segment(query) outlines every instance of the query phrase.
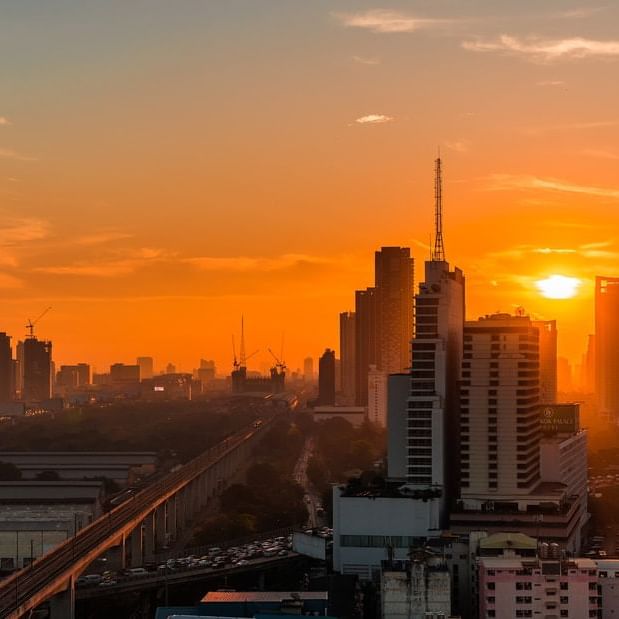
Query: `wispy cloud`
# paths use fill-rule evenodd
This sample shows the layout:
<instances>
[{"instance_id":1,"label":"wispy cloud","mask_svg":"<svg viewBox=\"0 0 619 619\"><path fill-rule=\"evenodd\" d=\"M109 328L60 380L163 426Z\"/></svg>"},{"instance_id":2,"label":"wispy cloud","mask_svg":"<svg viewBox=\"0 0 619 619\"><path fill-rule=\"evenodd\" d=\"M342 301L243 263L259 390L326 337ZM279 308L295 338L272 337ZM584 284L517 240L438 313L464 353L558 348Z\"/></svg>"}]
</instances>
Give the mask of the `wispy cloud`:
<instances>
[{"instance_id":1,"label":"wispy cloud","mask_svg":"<svg viewBox=\"0 0 619 619\"><path fill-rule=\"evenodd\" d=\"M377 33L409 33L417 30L443 26L452 22L449 20L422 18L406 13L391 10L377 9L372 9L363 12L353 13L335 13L334 16L346 27L365 29Z\"/></svg>"},{"instance_id":2,"label":"wispy cloud","mask_svg":"<svg viewBox=\"0 0 619 619\"><path fill-rule=\"evenodd\" d=\"M580 37L557 39L544 39L537 37L529 37L525 39L504 34L493 40L479 40L465 41L461 45L467 50L477 52L496 52L519 56L535 61L548 62L563 59L578 59L590 57L612 57L619 56L619 40L610 40L604 41L587 39Z\"/></svg>"},{"instance_id":3,"label":"wispy cloud","mask_svg":"<svg viewBox=\"0 0 619 619\"><path fill-rule=\"evenodd\" d=\"M456 152L463 153L470 151L470 143L466 140L457 140L455 141L448 141L444 142L445 147L451 150Z\"/></svg>"},{"instance_id":4,"label":"wispy cloud","mask_svg":"<svg viewBox=\"0 0 619 619\"><path fill-rule=\"evenodd\" d=\"M329 259L321 257L302 254L285 254L275 257L251 257L245 256L223 257L201 257L187 258L184 261L195 266L200 269L210 271L228 271L241 272L260 271L265 272L282 270L310 264L317 265L330 263Z\"/></svg>"},{"instance_id":5,"label":"wispy cloud","mask_svg":"<svg viewBox=\"0 0 619 619\"><path fill-rule=\"evenodd\" d=\"M615 152L605 150L597 149L586 149L582 151L583 155L590 157L613 160L619 160L619 154Z\"/></svg>"},{"instance_id":6,"label":"wispy cloud","mask_svg":"<svg viewBox=\"0 0 619 619\"><path fill-rule=\"evenodd\" d=\"M355 122L359 124L381 124L393 121L394 117L382 114L369 114L356 119Z\"/></svg>"},{"instance_id":7,"label":"wispy cloud","mask_svg":"<svg viewBox=\"0 0 619 619\"><path fill-rule=\"evenodd\" d=\"M25 218L5 217L0 220L0 246L11 246L20 243L43 239L49 235L50 227L48 222L38 218Z\"/></svg>"},{"instance_id":8,"label":"wispy cloud","mask_svg":"<svg viewBox=\"0 0 619 619\"><path fill-rule=\"evenodd\" d=\"M365 65L374 66L381 64L380 58L368 57L352 56L352 60L357 63Z\"/></svg>"},{"instance_id":9,"label":"wispy cloud","mask_svg":"<svg viewBox=\"0 0 619 619\"><path fill-rule=\"evenodd\" d=\"M4 116L0 116L0 126L6 126L11 125L11 122Z\"/></svg>"},{"instance_id":10,"label":"wispy cloud","mask_svg":"<svg viewBox=\"0 0 619 619\"><path fill-rule=\"evenodd\" d=\"M558 179L550 178L543 178L535 176L519 175L498 174L490 176L488 189L495 190L508 190L512 189L531 190L544 190L567 193L584 194L599 197L619 199L619 189L576 184Z\"/></svg>"},{"instance_id":11,"label":"wispy cloud","mask_svg":"<svg viewBox=\"0 0 619 619\"><path fill-rule=\"evenodd\" d=\"M601 120L597 121L585 121L569 123L547 125L542 126L522 128L524 133L532 135L537 135L549 132L572 131L584 131L600 129L612 127L619 125L619 120Z\"/></svg>"},{"instance_id":12,"label":"wispy cloud","mask_svg":"<svg viewBox=\"0 0 619 619\"><path fill-rule=\"evenodd\" d=\"M34 157L20 153L12 149L4 148L0 148L0 158L11 159L18 161L22 161L29 162L36 161L38 160Z\"/></svg>"},{"instance_id":13,"label":"wispy cloud","mask_svg":"<svg viewBox=\"0 0 619 619\"><path fill-rule=\"evenodd\" d=\"M122 257L105 257L99 260L83 261L65 265L55 265L34 268L34 271L44 273L58 275L104 277L114 277L133 274L140 269L157 262L174 258L167 250L152 248L136 248L116 253Z\"/></svg>"},{"instance_id":14,"label":"wispy cloud","mask_svg":"<svg viewBox=\"0 0 619 619\"><path fill-rule=\"evenodd\" d=\"M542 80L537 82L538 87L539 86L546 87L557 87L565 85L565 82L562 80Z\"/></svg>"},{"instance_id":15,"label":"wispy cloud","mask_svg":"<svg viewBox=\"0 0 619 619\"><path fill-rule=\"evenodd\" d=\"M108 231L102 231L94 234L86 235L77 238L75 242L81 245L91 245L104 244L110 242L132 238L133 234L110 230Z\"/></svg>"}]
</instances>

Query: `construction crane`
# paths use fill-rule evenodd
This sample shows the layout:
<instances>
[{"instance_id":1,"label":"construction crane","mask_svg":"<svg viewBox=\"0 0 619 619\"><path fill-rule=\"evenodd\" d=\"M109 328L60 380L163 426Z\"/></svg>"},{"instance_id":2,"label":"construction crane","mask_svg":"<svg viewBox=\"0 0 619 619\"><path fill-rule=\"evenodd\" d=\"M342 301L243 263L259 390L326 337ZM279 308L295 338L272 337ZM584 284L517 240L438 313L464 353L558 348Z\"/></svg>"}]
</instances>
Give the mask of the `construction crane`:
<instances>
[{"instance_id":1,"label":"construction crane","mask_svg":"<svg viewBox=\"0 0 619 619\"><path fill-rule=\"evenodd\" d=\"M34 338L34 327L53 307L49 306L33 321L29 318L27 323L26 328L29 332L27 337L31 339Z\"/></svg>"},{"instance_id":2,"label":"construction crane","mask_svg":"<svg viewBox=\"0 0 619 619\"><path fill-rule=\"evenodd\" d=\"M268 352L271 354L274 359L276 363L276 368L283 372L287 367L285 363L276 356L270 348L268 348Z\"/></svg>"}]
</instances>

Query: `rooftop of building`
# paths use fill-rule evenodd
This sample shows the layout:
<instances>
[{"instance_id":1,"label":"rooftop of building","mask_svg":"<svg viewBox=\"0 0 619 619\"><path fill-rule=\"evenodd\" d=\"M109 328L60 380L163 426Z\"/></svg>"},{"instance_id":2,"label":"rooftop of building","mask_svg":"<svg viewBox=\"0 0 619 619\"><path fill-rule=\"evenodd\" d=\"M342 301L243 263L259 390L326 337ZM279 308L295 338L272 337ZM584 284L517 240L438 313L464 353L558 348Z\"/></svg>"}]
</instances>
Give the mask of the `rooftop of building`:
<instances>
[{"instance_id":1,"label":"rooftop of building","mask_svg":"<svg viewBox=\"0 0 619 619\"><path fill-rule=\"evenodd\" d=\"M479 540L480 549L537 549L537 540L522 533L514 532L506 532L493 534Z\"/></svg>"},{"instance_id":2,"label":"rooftop of building","mask_svg":"<svg viewBox=\"0 0 619 619\"><path fill-rule=\"evenodd\" d=\"M320 405L313 408L313 413L344 414L365 414L366 408L362 406L330 405Z\"/></svg>"},{"instance_id":3,"label":"rooftop of building","mask_svg":"<svg viewBox=\"0 0 619 619\"><path fill-rule=\"evenodd\" d=\"M346 485L341 487L343 491L341 496L346 497L370 498L374 499L379 498L391 498L414 499L427 500L441 497L442 491L438 488L416 489L402 483L402 481L388 480L381 477L376 477L367 483L363 480L359 478L350 479Z\"/></svg>"},{"instance_id":4,"label":"rooftop of building","mask_svg":"<svg viewBox=\"0 0 619 619\"><path fill-rule=\"evenodd\" d=\"M543 573L554 574L564 573L567 569L577 569L596 570L597 566L594 560L586 558L550 559L531 558L505 557L497 556L499 557L481 557L477 560L485 569L504 570L516 570L540 568Z\"/></svg>"},{"instance_id":5,"label":"rooftop of building","mask_svg":"<svg viewBox=\"0 0 619 619\"><path fill-rule=\"evenodd\" d=\"M280 602L293 599L304 600L328 600L328 594L325 590L316 592L310 591L290 592L288 591L210 591L202 598L201 603L213 603L211 602L224 603L255 602Z\"/></svg>"}]
</instances>

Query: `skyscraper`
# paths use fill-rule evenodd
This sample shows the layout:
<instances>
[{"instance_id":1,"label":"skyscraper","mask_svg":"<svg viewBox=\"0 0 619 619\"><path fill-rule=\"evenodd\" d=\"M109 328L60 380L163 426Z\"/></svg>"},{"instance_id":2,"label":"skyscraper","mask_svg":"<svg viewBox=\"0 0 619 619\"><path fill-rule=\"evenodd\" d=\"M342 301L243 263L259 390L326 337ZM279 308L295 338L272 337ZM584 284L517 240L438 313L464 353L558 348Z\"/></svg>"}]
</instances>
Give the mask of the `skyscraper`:
<instances>
[{"instance_id":1,"label":"skyscraper","mask_svg":"<svg viewBox=\"0 0 619 619\"><path fill-rule=\"evenodd\" d=\"M304 359L303 367L304 381L308 384L313 382L314 378L313 361L313 357L308 357Z\"/></svg>"},{"instance_id":2,"label":"skyscraper","mask_svg":"<svg viewBox=\"0 0 619 619\"><path fill-rule=\"evenodd\" d=\"M375 288L368 288L364 290L360 290L355 292L355 403L359 406L366 406L368 399L368 373L370 365L378 365L377 295Z\"/></svg>"},{"instance_id":3,"label":"skyscraper","mask_svg":"<svg viewBox=\"0 0 619 619\"><path fill-rule=\"evenodd\" d=\"M142 356L136 358L136 363L139 367L140 380L148 379L152 378L154 374L154 361L152 357L148 356Z\"/></svg>"},{"instance_id":4,"label":"skyscraper","mask_svg":"<svg viewBox=\"0 0 619 619\"><path fill-rule=\"evenodd\" d=\"M464 323L464 358L462 366L461 403L461 495L464 500L468 496L487 499L496 496L529 495L540 480L539 455L541 432L540 424L539 343L541 330L526 316L512 316L508 314L497 314Z\"/></svg>"},{"instance_id":5,"label":"skyscraper","mask_svg":"<svg viewBox=\"0 0 619 619\"><path fill-rule=\"evenodd\" d=\"M557 365L557 335L556 320L547 320L545 321L532 321L532 325L539 329L539 395L541 403L555 403L557 400L557 386L558 382Z\"/></svg>"},{"instance_id":6,"label":"skyscraper","mask_svg":"<svg viewBox=\"0 0 619 619\"><path fill-rule=\"evenodd\" d=\"M375 253L375 285L377 301L377 328L378 332L377 367L385 373L400 373L410 366L410 355L413 330L413 260L410 256L410 249L399 247L383 247Z\"/></svg>"},{"instance_id":7,"label":"skyscraper","mask_svg":"<svg viewBox=\"0 0 619 619\"><path fill-rule=\"evenodd\" d=\"M598 413L607 417L612 421L619 422L619 278L596 277L595 296L595 367L596 397Z\"/></svg>"},{"instance_id":8,"label":"skyscraper","mask_svg":"<svg viewBox=\"0 0 619 619\"><path fill-rule=\"evenodd\" d=\"M38 402L51 398L52 382L52 342L39 340L35 337L29 337L23 341L23 391L22 398L29 402Z\"/></svg>"},{"instance_id":9,"label":"skyscraper","mask_svg":"<svg viewBox=\"0 0 619 619\"><path fill-rule=\"evenodd\" d=\"M12 352L10 338L6 333L2 332L0 335L0 403L12 399L13 373L13 367Z\"/></svg>"},{"instance_id":10,"label":"skyscraper","mask_svg":"<svg viewBox=\"0 0 619 619\"><path fill-rule=\"evenodd\" d=\"M331 406L335 405L336 381L336 373L335 352L327 348L319 360L319 384L318 405L324 405Z\"/></svg>"},{"instance_id":11,"label":"skyscraper","mask_svg":"<svg viewBox=\"0 0 619 619\"><path fill-rule=\"evenodd\" d=\"M441 161L437 158L435 184L435 241L431 260L425 263L425 277L415 298L416 332L412 347L411 393L408 403L408 441L407 480L409 484L422 488L441 488L443 502L443 516L446 502L457 495L459 467L459 409L458 382L460 377L465 306L465 279L461 270L457 268L451 271L444 252L442 229L442 202Z\"/></svg>"},{"instance_id":12,"label":"skyscraper","mask_svg":"<svg viewBox=\"0 0 619 619\"><path fill-rule=\"evenodd\" d=\"M356 316L354 312L342 312L340 316L340 352L341 386L342 396L346 404L352 404L355 400L355 326Z\"/></svg>"}]
</instances>

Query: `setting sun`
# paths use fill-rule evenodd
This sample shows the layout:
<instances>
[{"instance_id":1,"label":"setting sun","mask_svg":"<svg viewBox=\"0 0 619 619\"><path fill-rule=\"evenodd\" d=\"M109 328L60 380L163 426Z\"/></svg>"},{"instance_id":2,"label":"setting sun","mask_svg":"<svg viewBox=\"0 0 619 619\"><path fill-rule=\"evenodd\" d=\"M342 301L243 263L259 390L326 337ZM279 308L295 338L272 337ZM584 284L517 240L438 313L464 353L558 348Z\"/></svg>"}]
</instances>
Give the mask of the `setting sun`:
<instances>
[{"instance_id":1,"label":"setting sun","mask_svg":"<svg viewBox=\"0 0 619 619\"><path fill-rule=\"evenodd\" d=\"M536 281L536 285L542 296L552 299L565 299L575 297L582 282L578 279L573 277L568 277L560 275L551 275L545 279Z\"/></svg>"}]
</instances>

